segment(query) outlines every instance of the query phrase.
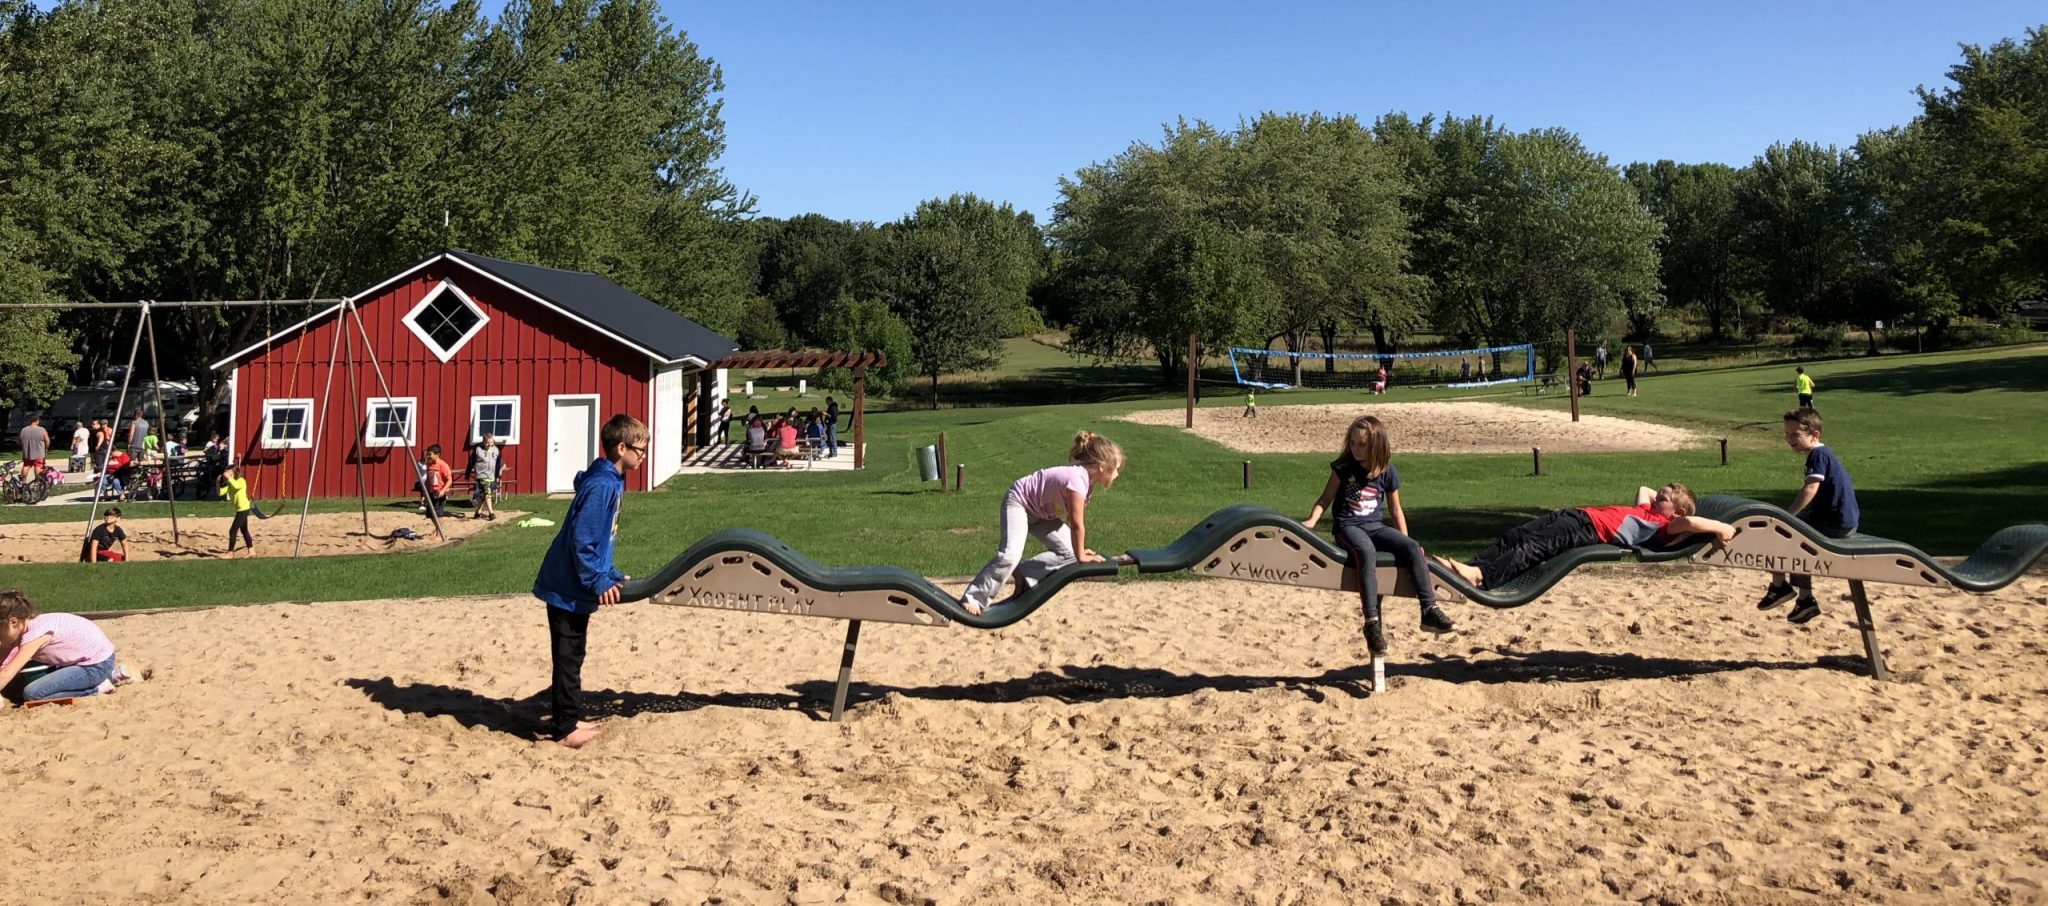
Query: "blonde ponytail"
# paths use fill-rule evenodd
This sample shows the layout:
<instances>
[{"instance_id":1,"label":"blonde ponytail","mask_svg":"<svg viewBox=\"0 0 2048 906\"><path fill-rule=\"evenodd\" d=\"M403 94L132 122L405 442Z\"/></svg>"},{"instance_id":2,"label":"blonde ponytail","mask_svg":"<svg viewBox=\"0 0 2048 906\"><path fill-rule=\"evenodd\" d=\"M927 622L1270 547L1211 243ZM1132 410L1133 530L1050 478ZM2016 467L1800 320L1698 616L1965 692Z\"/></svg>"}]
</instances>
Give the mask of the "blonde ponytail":
<instances>
[{"instance_id":1,"label":"blonde ponytail","mask_svg":"<svg viewBox=\"0 0 2048 906\"><path fill-rule=\"evenodd\" d=\"M1103 436L1084 430L1077 433L1070 449L1069 458L1070 463L1090 468L1109 467L1120 469L1124 461L1124 455L1119 445Z\"/></svg>"}]
</instances>

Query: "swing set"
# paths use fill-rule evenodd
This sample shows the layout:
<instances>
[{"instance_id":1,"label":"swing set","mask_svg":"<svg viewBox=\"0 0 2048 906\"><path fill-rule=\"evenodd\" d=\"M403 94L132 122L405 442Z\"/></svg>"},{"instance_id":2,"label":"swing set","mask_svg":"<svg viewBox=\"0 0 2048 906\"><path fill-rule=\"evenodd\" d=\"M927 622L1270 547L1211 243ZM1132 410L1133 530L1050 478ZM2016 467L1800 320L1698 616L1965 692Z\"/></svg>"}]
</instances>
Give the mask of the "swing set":
<instances>
[{"instance_id":1,"label":"swing set","mask_svg":"<svg viewBox=\"0 0 2048 906\"><path fill-rule=\"evenodd\" d=\"M166 419L152 314L156 309L265 307L264 353L267 359L276 336L268 325L270 306L333 305L337 315L335 335L327 361L326 375L312 441L312 460L306 473L306 482L292 558L302 557L303 543L325 435L327 406L331 400L335 368L346 359L350 422L360 432L364 427L356 382L357 336L386 400L391 392L353 298L334 299L179 301L144 300L130 303L0 303L0 309L84 309L135 308L138 312L131 348L116 405L117 420L128 405L128 393L138 354L147 340L157 414ZM365 537L373 537L368 521L367 485L362 458L358 456L355 463L357 493ZM103 460L93 464L98 470L91 510L85 525L88 532L99 519L100 505L108 478ZM422 481L416 484L422 504L432 523L437 541L446 541L442 524ZM288 394L295 394L298 373L305 363L306 342L301 342L288 383ZM166 494L171 516L173 544L181 544L175 495ZM405 446L413 464L419 462L414 431L405 431ZM278 466L278 491L287 487L289 476L282 461ZM270 371L265 368L265 399L270 391ZM268 515L252 508L264 520L276 515L276 508ZM320 318L319 314L298 326L303 329Z\"/></svg>"}]
</instances>

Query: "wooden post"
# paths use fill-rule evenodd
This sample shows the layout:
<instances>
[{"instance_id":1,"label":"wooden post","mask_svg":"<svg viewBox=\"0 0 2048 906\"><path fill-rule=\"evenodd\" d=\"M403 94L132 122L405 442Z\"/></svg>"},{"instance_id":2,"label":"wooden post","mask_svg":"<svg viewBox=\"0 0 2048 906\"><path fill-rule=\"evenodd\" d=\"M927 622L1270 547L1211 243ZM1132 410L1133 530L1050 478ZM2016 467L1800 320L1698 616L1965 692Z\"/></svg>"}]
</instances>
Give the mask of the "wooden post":
<instances>
[{"instance_id":1,"label":"wooden post","mask_svg":"<svg viewBox=\"0 0 2048 906\"><path fill-rule=\"evenodd\" d=\"M1725 467L1728 463L1728 439L1724 437L1719 439L1720 461L1721 466Z\"/></svg>"},{"instance_id":2,"label":"wooden post","mask_svg":"<svg viewBox=\"0 0 2048 906\"><path fill-rule=\"evenodd\" d=\"M955 468L954 491L958 492L962 491L964 486L964 464L956 464Z\"/></svg>"},{"instance_id":3,"label":"wooden post","mask_svg":"<svg viewBox=\"0 0 2048 906\"><path fill-rule=\"evenodd\" d=\"M861 621L850 619L843 649L841 664L836 683L831 715L831 721L838 722L842 718L856 652Z\"/></svg>"},{"instance_id":4,"label":"wooden post","mask_svg":"<svg viewBox=\"0 0 2048 906\"><path fill-rule=\"evenodd\" d=\"M1249 459L1242 463L1242 474L1243 488L1247 489L1251 488L1252 482L1252 463Z\"/></svg>"},{"instance_id":5,"label":"wooden post","mask_svg":"<svg viewBox=\"0 0 2048 906\"><path fill-rule=\"evenodd\" d=\"M1875 627L1863 581L1853 580L1849 583L1857 620L1857 627L1860 631L1873 679L1880 682L1888 682L1888 675L1875 632Z\"/></svg>"},{"instance_id":6,"label":"wooden post","mask_svg":"<svg viewBox=\"0 0 2048 906\"><path fill-rule=\"evenodd\" d=\"M937 445L936 463L939 483L939 488L943 493L946 489L945 474L947 463L946 437L944 432L940 432Z\"/></svg>"},{"instance_id":7,"label":"wooden post","mask_svg":"<svg viewBox=\"0 0 2048 906\"><path fill-rule=\"evenodd\" d=\"M1537 447L1532 447L1532 455L1534 470L1534 475L1541 476L1541 451L1540 446Z\"/></svg>"},{"instance_id":8,"label":"wooden post","mask_svg":"<svg viewBox=\"0 0 2048 906\"><path fill-rule=\"evenodd\" d=\"M853 420L855 449L854 454L854 465L857 471L864 466L864 398L866 365L858 365L853 368L854 384L854 397Z\"/></svg>"},{"instance_id":9,"label":"wooden post","mask_svg":"<svg viewBox=\"0 0 2048 906\"><path fill-rule=\"evenodd\" d=\"M1579 390L1576 376L1575 329L1567 329L1567 377L1572 421L1576 424L1580 419ZM1534 355L1536 350L1532 347L1530 354Z\"/></svg>"},{"instance_id":10,"label":"wooden post","mask_svg":"<svg viewBox=\"0 0 2048 906\"><path fill-rule=\"evenodd\" d=\"M1186 410L1185 427L1190 429L1194 427L1193 422L1194 418L1193 414L1196 382L1196 359L1198 347L1195 334L1190 333L1189 338L1189 347L1187 363Z\"/></svg>"}]
</instances>

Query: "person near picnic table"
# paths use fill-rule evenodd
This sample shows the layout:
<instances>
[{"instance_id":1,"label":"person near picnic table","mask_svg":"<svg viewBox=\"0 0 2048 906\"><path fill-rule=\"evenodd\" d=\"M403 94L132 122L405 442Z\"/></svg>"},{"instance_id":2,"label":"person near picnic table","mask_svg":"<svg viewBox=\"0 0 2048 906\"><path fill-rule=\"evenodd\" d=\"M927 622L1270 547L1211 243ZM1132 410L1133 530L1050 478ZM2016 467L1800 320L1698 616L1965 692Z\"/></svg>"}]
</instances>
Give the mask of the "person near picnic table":
<instances>
[{"instance_id":1,"label":"person near picnic table","mask_svg":"<svg viewBox=\"0 0 2048 906\"><path fill-rule=\"evenodd\" d=\"M142 408L135 408L132 413L132 420L130 424L127 443L127 451L131 459L139 459L146 446L146 439L149 435L151 424L144 416Z\"/></svg>"},{"instance_id":2,"label":"person near picnic table","mask_svg":"<svg viewBox=\"0 0 2048 906\"><path fill-rule=\"evenodd\" d=\"M805 435L819 450L820 455L824 455L828 430L827 417L819 408L813 407L809 414L805 430Z\"/></svg>"},{"instance_id":3,"label":"person near picnic table","mask_svg":"<svg viewBox=\"0 0 2048 906\"><path fill-rule=\"evenodd\" d=\"M102 500L108 496L117 499L122 496L128 484L133 482L135 469L132 457L124 450L116 448L109 453L104 467L101 472L104 486Z\"/></svg>"},{"instance_id":4,"label":"person near picnic table","mask_svg":"<svg viewBox=\"0 0 2048 906\"><path fill-rule=\"evenodd\" d=\"M825 411L826 418L825 425L825 455L829 458L836 458L836 451L837 447L836 436L838 428L839 406L834 397L827 395Z\"/></svg>"},{"instance_id":5,"label":"person near picnic table","mask_svg":"<svg viewBox=\"0 0 2048 906\"><path fill-rule=\"evenodd\" d=\"M791 467L791 463L799 454L799 430L792 417L778 417L772 432L776 455L784 467Z\"/></svg>"}]
</instances>

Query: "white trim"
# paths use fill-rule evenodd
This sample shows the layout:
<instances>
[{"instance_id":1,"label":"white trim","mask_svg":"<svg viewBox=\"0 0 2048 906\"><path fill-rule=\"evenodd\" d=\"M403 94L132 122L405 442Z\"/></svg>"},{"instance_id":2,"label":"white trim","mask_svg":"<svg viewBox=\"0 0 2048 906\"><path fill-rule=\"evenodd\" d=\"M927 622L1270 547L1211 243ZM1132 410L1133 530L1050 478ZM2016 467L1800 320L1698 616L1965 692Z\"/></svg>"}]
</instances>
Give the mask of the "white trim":
<instances>
[{"instance_id":1,"label":"white trim","mask_svg":"<svg viewBox=\"0 0 2048 906\"><path fill-rule=\"evenodd\" d=\"M422 297L421 301L400 318L401 322L443 363L447 362L484 328L490 319L489 314L458 286L451 281L444 279ZM451 292L466 307L478 317L477 322L445 350L417 323L417 317L443 295Z\"/></svg>"},{"instance_id":2,"label":"white trim","mask_svg":"<svg viewBox=\"0 0 2048 906\"><path fill-rule=\"evenodd\" d=\"M289 399L266 399L262 401L263 415L258 427L259 446L264 449L306 449L312 446L314 402L310 397ZM305 418L301 425L303 436L298 439L274 440L270 435L275 411L280 409L299 409L304 411Z\"/></svg>"},{"instance_id":3,"label":"white trim","mask_svg":"<svg viewBox=\"0 0 2048 906\"><path fill-rule=\"evenodd\" d=\"M239 461L242 457L236 452L239 448L235 444L239 412L242 401L238 392L237 394L239 369L231 370L227 380L230 408L228 424L223 436L231 461Z\"/></svg>"},{"instance_id":4,"label":"white trim","mask_svg":"<svg viewBox=\"0 0 2048 906\"><path fill-rule=\"evenodd\" d=\"M508 404L512 405L511 428L509 433L493 435L495 441L499 446L519 444L521 413L521 397L514 395L503 396L471 396L470 401L468 432L468 444L473 445L481 443L481 434L479 427L478 408L479 404Z\"/></svg>"},{"instance_id":5,"label":"white trim","mask_svg":"<svg viewBox=\"0 0 2048 906\"><path fill-rule=\"evenodd\" d=\"M271 345L295 331L329 314L339 311L348 300L345 296L344 302L322 310L302 321L272 333L263 340L252 344L208 366L208 370L217 370L236 361L248 353L260 348Z\"/></svg>"},{"instance_id":6,"label":"white trim","mask_svg":"<svg viewBox=\"0 0 2048 906\"><path fill-rule=\"evenodd\" d=\"M418 429L418 406L416 397L371 397L366 400L362 445L367 448L409 447L415 442ZM380 438L372 435L377 423L376 411L378 407L391 408L405 407L407 415L404 423L405 436L401 438Z\"/></svg>"}]
</instances>

